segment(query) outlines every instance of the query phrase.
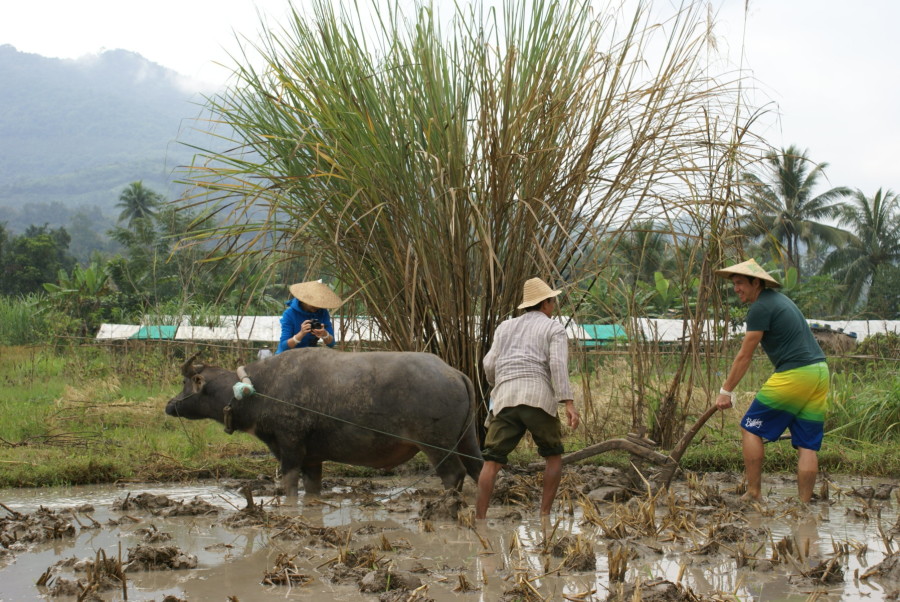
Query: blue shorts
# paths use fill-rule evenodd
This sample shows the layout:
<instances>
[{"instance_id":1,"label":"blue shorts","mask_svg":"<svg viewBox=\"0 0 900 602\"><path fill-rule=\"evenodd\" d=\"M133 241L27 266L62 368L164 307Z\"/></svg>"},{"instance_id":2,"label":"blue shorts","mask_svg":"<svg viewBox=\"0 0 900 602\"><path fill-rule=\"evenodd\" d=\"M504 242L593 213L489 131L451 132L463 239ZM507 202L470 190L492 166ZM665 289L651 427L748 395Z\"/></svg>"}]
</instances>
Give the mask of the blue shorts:
<instances>
[{"instance_id":1,"label":"blue shorts","mask_svg":"<svg viewBox=\"0 0 900 602\"><path fill-rule=\"evenodd\" d=\"M748 432L756 435L767 441L776 441L786 429L790 429L792 446L816 451L820 449L824 433L824 419L827 408L827 395L829 388L829 371L825 362L773 374L759 391L741 421L741 427Z\"/></svg>"}]
</instances>

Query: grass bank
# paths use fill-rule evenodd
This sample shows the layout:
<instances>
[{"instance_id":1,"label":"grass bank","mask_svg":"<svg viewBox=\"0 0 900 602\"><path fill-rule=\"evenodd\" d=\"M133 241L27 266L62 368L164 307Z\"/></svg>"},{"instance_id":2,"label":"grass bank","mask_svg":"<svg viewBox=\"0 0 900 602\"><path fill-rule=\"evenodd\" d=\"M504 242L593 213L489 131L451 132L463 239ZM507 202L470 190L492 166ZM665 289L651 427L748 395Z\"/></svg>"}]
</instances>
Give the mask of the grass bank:
<instances>
[{"instance_id":1,"label":"grass bank","mask_svg":"<svg viewBox=\"0 0 900 602\"><path fill-rule=\"evenodd\" d=\"M0 346L0 374L4 374L0 408L0 488L137 481L166 482L202 478L276 476L276 463L262 443L246 434L227 435L217 422L180 420L164 415L165 404L181 387L180 366L187 351L182 345L149 344L145 347L112 348L88 346L60 348ZM832 424L819 460L823 471L893 477L900 476L900 447L891 429L847 429L847 417L842 424ZM836 412L858 413L868 411L866 425L890 420L900 403L900 386L897 375L867 366L844 367L842 381L834 388ZM697 471L741 470L739 420L741 407L731 412L714 416L694 440L681 462L685 468ZM623 436L628 430L627 423L613 418L621 413L601 411L566 442L566 450L573 450L610 436ZM793 471L796 456L788 441L768 444L765 471ZM252 351L208 348L203 354L208 362L233 367L251 359ZM630 460L626 454L606 453L587 461L624 467ZM538 460L534 447L525 442L510 460L516 464ZM325 474L360 474L364 469L328 464ZM428 468L420 454L411 468ZM871 414L874 405L880 413Z\"/></svg>"}]
</instances>

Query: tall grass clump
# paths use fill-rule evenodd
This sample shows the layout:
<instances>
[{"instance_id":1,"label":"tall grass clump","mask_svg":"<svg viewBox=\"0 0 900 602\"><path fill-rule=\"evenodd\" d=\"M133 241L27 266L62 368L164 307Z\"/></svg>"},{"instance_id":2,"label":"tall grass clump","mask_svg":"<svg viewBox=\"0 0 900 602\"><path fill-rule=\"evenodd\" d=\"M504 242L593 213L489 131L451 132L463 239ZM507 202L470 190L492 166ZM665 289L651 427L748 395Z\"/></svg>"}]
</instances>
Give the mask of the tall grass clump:
<instances>
[{"instance_id":1,"label":"tall grass clump","mask_svg":"<svg viewBox=\"0 0 900 602\"><path fill-rule=\"evenodd\" d=\"M45 311L41 295L32 293L24 296L0 296L0 345L24 345L40 343L46 343L51 334L65 332L59 327L61 319L68 322L64 315Z\"/></svg>"},{"instance_id":2,"label":"tall grass clump","mask_svg":"<svg viewBox=\"0 0 900 602\"><path fill-rule=\"evenodd\" d=\"M194 190L183 203L224 219L218 226L197 231L193 243L217 242L217 256L256 262L263 256L274 263L302 258L309 270L299 278L326 278L349 300L342 312L372 317L395 350L431 350L470 376L485 391L480 366L498 323L515 313L524 280L537 275L568 291L561 312L577 315L592 284L619 285L609 270L613 251L633 220L656 215L691 243L681 265L697 303L686 315L686 333L700 333L718 295L712 274L733 242L722 238L737 203L731 183L746 135L738 73L713 74L711 22L704 3L688 3L660 17L642 3L631 13L581 2L507 0L498 8L459 3L449 18L438 14L437 4L418 4L411 15L404 15L398 2L376 2L373 8L314 0L293 11L282 27L266 29L235 58L233 83L226 93L209 99L211 123L227 125L225 151L200 151L183 179ZM679 389L710 349L697 339L661 396L667 413L684 401ZM634 423L642 423L647 406L641 386L647 370L637 369L630 402Z\"/></svg>"},{"instance_id":3,"label":"tall grass clump","mask_svg":"<svg viewBox=\"0 0 900 602\"><path fill-rule=\"evenodd\" d=\"M830 393L830 408L826 420L826 431L829 436L839 436L859 441L876 442L900 440L900 377L895 369L865 369L862 371L840 372L833 375Z\"/></svg>"}]
</instances>

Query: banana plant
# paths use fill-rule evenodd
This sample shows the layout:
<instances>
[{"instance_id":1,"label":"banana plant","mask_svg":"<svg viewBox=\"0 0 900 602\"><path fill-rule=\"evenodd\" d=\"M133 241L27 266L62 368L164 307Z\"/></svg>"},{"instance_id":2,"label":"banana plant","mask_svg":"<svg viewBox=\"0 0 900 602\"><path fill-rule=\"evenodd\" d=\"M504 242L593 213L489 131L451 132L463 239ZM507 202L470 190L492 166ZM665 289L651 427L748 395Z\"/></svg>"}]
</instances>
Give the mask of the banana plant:
<instances>
[{"instance_id":1,"label":"banana plant","mask_svg":"<svg viewBox=\"0 0 900 602\"><path fill-rule=\"evenodd\" d=\"M86 268L76 265L70 274L63 270L59 270L57 283L44 283L43 287L47 291L50 305L79 321L82 335L87 335L97 326L101 318L101 310L104 302L113 292L109 275L99 262L94 261Z\"/></svg>"}]
</instances>

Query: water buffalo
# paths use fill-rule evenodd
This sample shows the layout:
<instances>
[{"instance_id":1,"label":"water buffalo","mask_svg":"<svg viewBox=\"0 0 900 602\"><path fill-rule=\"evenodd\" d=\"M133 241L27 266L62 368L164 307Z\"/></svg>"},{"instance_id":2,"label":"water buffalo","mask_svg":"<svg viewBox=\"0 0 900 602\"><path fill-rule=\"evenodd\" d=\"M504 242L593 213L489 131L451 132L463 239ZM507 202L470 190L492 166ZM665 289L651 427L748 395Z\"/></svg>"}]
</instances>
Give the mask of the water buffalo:
<instances>
[{"instance_id":1,"label":"water buffalo","mask_svg":"<svg viewBox=\"0 0 900 602\"><path fill-rule=\"evenodd\" d=\"M445 487L461 489L466 473L477 481L483 463L476 434L474 390L470 379L432 354L409 352L344 352L305 347L246 365L245 370L258 394L236 401L232 387L239 380L236 372L187 360L182 368L184 389L167 403L166 414L189 419L209 418L225 424L228 431L239 430L255 435L267 445L281 465L283 491L288 498L296 498L300 473L306 494L320 493L323 460L377 468L393 468L422 451L435 468Z\"/></svg>"}]
</instances>

